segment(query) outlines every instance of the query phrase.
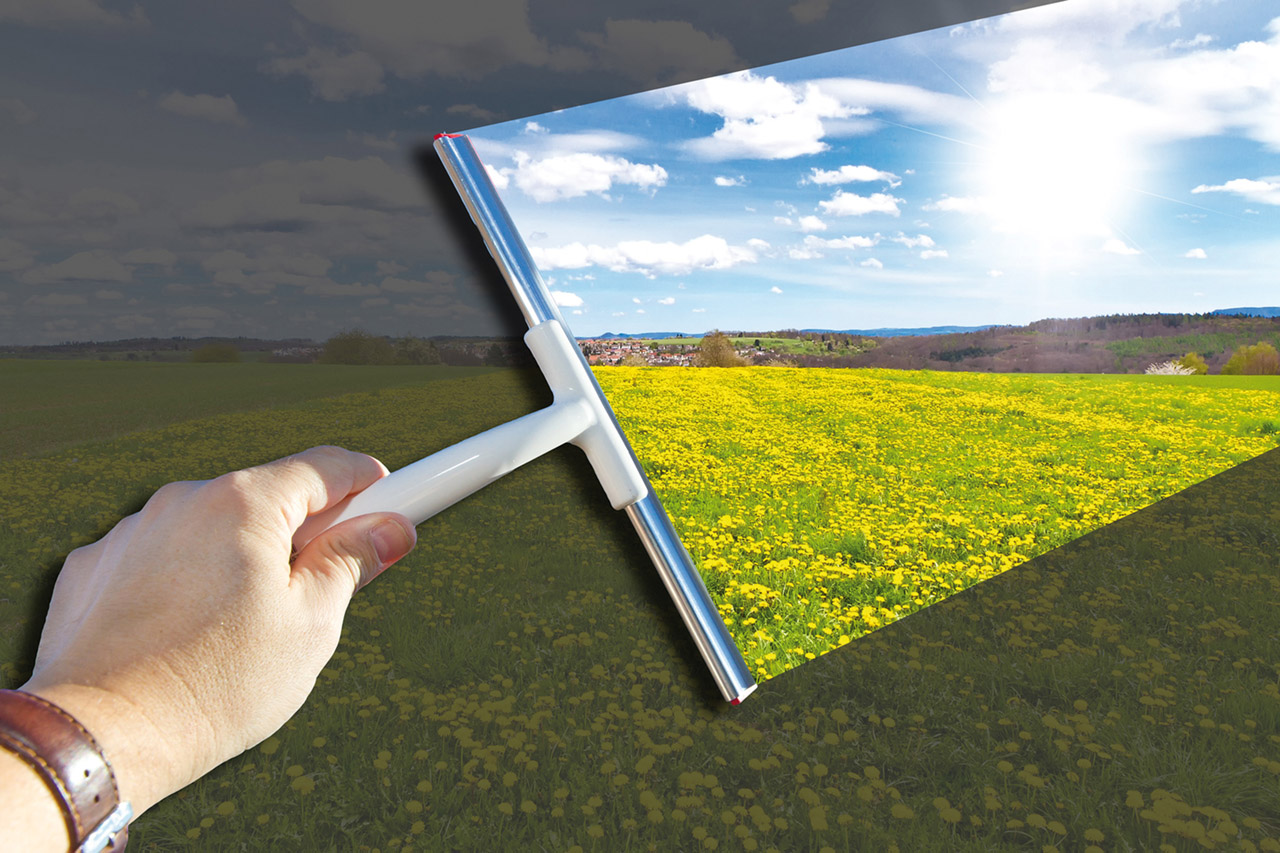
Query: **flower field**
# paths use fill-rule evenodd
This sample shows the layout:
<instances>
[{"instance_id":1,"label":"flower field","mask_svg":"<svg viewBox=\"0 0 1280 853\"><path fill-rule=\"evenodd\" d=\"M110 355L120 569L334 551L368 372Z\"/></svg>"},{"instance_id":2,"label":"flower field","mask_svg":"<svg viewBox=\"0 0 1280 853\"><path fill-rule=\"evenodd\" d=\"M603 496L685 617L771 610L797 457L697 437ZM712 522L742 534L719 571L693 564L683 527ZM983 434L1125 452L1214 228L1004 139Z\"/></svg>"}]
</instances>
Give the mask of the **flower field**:
<instances>
[{"instance_id":1,"label":"flower field","mask_svg":"<svg viewBox=\"0 0 1280 853\"><path fill-rule=\"evenodd\" d=\"M769 678L1278 445L1280 386L1273 379L1233 387L1212 376L1194 383L1134 377L1034 376L859 370L752 368L708 370L609 367L595 371L656 490L696 562L731 631L759 678Z\"/></svg>"},{"instance_id":2,"label":"flower field","mask_svg":"<svg viewBox=\"0 0 1280 853\"><path fill-rule=\"evenodd\" d=\"M1280 850L1280 486L1280 451L1270 453L904 618L823 655L839 617L806 628L816 660L770 678L737 709L721 702L625 517L609 510L582 455L570 449L533 463L422 526L417 550L354 599L337 650L305 706L282 731L141 816L132 830L131 851L428 851L439 850L670 851L1129 851ZM21 684L34 649L46 595L62 554L97 536L166 480L204 477L327 441L366 450L394 467L542 404L536 381L508 372L337 397L268 411L234 412L0 464L0 683ZM1205 448L1248 454L1276 443L1264 416L1277 388L1258 381L1175 386L1164 377L1093 378L1074 387L1058 378L898 374L859 387L861 411L880 393L877 464L928 486L928 461L888 440L920 419L963 425L967 405L1007 412L933 441L996 455L1001 434L1013 467L1017 440L1043 432L1060 437L1061 482L1086 482L1089 470L1127 473L1134 493L1173 451L1206 464L1189 482L1231 462ZM724 388L702 387L695 412L746 424L687 453L718 484L717 459L744 468L730 445L764 447L750 415L781 405L770 368L750 391L733 372L716 372ZM889 504L911 497L888 475L866 546L825 548L814 527L799 528L811 549L842 565L910 558L884 549ZM601 373L622 419L633 418L662 372ZM958 462L942 495L987 495L989 508L1013 516L1021 479L965 492ZM1159 452L1135 444L1130 457L1088 455L1089 441L1158 440L1160 424L1181 425L1180 438ZM807 496L779 453L768 464L790 513ZM738 519L729 548L767 539L707 497L707 527L714 534L725 514ZM650 472L680 524L699 518L695 501L681 506L656 458ZM1073 441L1049 423L1060 416L1084 432L1091 412L1099 431ZM836 482L830 447L803 460ZM658 442L643 423L627 424L638 452ZM1054 482L1031 479L1035 459L1024 469L1029 495L1049 496ZM786 592L756 614L755 631L786 607ZM948 507L989 531L978 510L953 498ZM738 631L750 610L722 597ZM1121 509L1087 502L1095 525ZM751 496L745 480L719 499ZM832 408L830 430L854 429ZM1031 501L1025 515L1054 518ZM1033 543L1048 548L1051 522ZM790 382L804 400L806 375Z\"/></svg>"}]
</instances>

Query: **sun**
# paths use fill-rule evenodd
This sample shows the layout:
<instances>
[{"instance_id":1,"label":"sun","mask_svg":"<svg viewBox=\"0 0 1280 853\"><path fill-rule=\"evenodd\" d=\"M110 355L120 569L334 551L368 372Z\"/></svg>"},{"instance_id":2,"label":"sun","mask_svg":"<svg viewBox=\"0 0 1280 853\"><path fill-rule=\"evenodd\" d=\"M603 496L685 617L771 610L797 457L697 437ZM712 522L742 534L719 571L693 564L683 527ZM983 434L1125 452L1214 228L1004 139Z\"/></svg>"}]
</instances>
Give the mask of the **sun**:
<instances>
[{"instance_id":1,"label":"sun","mask_svg":"<svg viewBox=\"0 0 1280 853\"><path fill-rule=\"evenodd\" d=\"M1136 157L1135 147L1124 132L1126 103L1098 93L1034 93L1005 97L989 107L987 114L987 138L977 176L982 205L1000 231L1028 238L1042 248L1096 245L1115 235Z\"/></svg>"}]
</instances>

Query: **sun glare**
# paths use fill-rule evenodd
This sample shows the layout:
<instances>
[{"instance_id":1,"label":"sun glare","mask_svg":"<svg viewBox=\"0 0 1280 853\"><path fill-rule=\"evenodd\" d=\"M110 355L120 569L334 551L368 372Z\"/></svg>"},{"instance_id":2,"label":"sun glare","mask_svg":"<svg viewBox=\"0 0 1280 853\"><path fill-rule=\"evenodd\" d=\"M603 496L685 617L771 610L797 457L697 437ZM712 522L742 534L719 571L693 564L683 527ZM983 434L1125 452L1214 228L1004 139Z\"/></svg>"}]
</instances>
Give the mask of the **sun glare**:
<instances>
[{"instance_id":1,"label":"sun glare","mask_svg":"<svg viewBox=\"0 0 1280 853\"><path fill-rule=\"evenodd\" d=\"M1090 244L1096 247L1116 234L1124 187L1131 180L1129 172L1135 159L1130 146L1119 129L1124 124L1114 112L1118 105L1095 94L1039 94L1005 98L990 108L990 132L981 174L983 205L1001 231L1030 238L1041 248L1078 249Z\"/></svg>"}]
</instances>

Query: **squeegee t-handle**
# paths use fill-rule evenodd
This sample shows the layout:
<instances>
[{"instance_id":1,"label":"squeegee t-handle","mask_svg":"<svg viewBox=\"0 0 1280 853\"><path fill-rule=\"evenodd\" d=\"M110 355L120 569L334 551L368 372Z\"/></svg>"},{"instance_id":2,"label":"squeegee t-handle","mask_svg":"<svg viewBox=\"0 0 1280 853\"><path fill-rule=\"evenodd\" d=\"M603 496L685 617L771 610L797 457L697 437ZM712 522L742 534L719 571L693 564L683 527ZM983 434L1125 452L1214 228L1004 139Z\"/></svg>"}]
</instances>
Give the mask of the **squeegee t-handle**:
<instances>
[{"instance_id":1,"label":"squeegee t-handle","mask_svg":"<svg viewBox=\"0 0 1280 853\"><path fill-rule=\"evenodd\" d=\"M464 135L440 135L434 146L530 327L525 340L554 394L552 406L492 429L390 474L339 506L307 521L293 538L296 548L341 520L374 511L397 511L417 524L527 462L567 442L584 450L614 509L625 509L724 698L736 705L757 686L662 505L654 495L603 394L473 147Z\"/></svg>"}]
</instances>

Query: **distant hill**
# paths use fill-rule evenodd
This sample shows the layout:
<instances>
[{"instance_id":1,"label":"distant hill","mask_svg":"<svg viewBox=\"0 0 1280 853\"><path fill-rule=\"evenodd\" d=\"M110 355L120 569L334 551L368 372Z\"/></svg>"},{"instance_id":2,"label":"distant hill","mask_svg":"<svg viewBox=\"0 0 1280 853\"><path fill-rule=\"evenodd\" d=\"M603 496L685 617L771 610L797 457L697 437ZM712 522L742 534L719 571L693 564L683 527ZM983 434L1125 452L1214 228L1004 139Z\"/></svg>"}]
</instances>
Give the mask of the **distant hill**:
<instances>
[{"instance_id":1,"label":"distant hill","mask_svg":"<svg viewBox=\"0 0 1280 853\"><path fill-rule=\"evenodd\" d=\"M918 328L890 328L837 330L827 329L804 329L803 332L810 333L844 334L867 337L883 337L926 336L972 332L987 330L996 327L993 325L981 326L937 326Z\"/></svg>"},{"instance_id":2,"label":"distant hill","mask_svg":"<svg viewBox=\"0 0 1280 853\"><path fill-rule=\"evenodd\" d=\"M1141 314L1041 320L1022 326L1001 326L963 333L879 338L876 346L854 355L826 361L832 366L1007 372L1098 373L1143 373L1150 364L1176 359L1194 350L1207 361L1211 373L1218 373L1237 347L1265 341L1280 349L1280 316L1251 316L1215 313L1206 314ZM817 364L819 360L801 356L800 364Z\"/></svg>"},{"instance_id":3,"label":"distant hill","mask_svg":"<svg viewBox=\"0 0 1280 853\"><path fill-rule=\"evenodd\" d=\"M1216 309L1210 313L1217 315L1236 315L1262 317L1275 317L1280 316L1280 307L1241 307L1239 308Z\"/></svg>"}]
</instances>

